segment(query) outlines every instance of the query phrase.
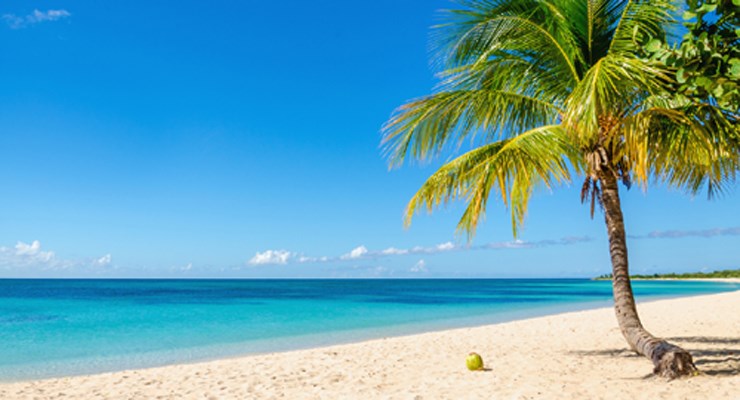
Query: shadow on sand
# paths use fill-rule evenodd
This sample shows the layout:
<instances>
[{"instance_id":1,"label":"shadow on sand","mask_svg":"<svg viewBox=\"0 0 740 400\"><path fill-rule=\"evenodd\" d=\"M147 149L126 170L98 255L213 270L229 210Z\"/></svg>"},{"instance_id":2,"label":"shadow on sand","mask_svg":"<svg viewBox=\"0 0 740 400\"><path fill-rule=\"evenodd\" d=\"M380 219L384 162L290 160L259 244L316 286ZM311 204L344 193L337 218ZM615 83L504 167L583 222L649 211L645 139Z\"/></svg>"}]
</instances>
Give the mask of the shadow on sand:
<instances>
[{"instance_id":1,"label":"shadow on sand","mask_svg":"<svg viewBox=\"0 0 740 400\"><path fill-rule=\"evenodd\" d=\"M701 373L712 376L733 376L740 375L740 337L717 337L695 336L693 337L670 337L665 339L682 347L690 352L694 358L695 363ZM570 353L582 356L607 357L643 357L625 348L611 349L588 351L574 351ZM642 378L649 378L654 375L650 374Z\"/></svg>"},{"instance_id":2,"label":"shadow on sand","mask_svg":"<svg viewBox=\"0 0 740 400\"><path fill-rule=\"evenodd\" d=\"M692 354L696 365L703 374L714 376L729 376L740 375L740 337L716 337L694 336L692 337L675 337L667 338L667 340L680 344Z\"/></svg>"}]
</instances>

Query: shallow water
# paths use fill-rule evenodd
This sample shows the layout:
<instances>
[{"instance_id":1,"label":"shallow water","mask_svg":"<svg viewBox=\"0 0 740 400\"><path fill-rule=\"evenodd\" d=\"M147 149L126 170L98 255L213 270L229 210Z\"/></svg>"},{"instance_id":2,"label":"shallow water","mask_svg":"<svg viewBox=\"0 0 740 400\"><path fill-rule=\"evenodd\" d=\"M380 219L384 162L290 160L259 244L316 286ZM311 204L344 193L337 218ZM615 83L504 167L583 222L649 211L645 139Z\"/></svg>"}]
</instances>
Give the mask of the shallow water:
<instances>
[{"instance_id":1,"label":"shallow water","mask_svg":"<svg viewBox=\"0 0 740 400\"><path fill-rule=\"evenodd\" d=\"M457 327L478 325L573 310L610 305L611 282L583 280L495 280L0 280L0 380L32 379L145 367L272 351L280 351ZM637 281L633 283L638 301L653 298L705 294L740 289L740 284L678 281Z\"/></svg>"}]
</instances>

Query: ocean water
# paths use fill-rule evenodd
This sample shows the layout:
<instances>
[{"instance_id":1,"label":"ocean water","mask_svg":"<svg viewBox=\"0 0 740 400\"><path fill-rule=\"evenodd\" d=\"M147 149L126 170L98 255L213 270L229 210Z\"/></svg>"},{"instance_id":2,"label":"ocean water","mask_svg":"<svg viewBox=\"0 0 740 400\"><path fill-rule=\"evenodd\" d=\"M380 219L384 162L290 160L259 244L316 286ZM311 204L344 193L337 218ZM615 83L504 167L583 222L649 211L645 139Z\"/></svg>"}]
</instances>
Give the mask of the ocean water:
<instances>
[{"instance_id":1,"label":"ocean water","mask_svg":"<svg viewBox=\"0 0 740 400\"><path fill-rule=\"evenodd\" d=\"M583 280L492 280L0 280L0 382L92 373L196 361L247 354L289 350L518 319L566 311L611 305L611 282ZM654 298L703 294L740 289L740 284L674 281L638 281L633 283L638 301Z\"/></svg>"}]
</instances>

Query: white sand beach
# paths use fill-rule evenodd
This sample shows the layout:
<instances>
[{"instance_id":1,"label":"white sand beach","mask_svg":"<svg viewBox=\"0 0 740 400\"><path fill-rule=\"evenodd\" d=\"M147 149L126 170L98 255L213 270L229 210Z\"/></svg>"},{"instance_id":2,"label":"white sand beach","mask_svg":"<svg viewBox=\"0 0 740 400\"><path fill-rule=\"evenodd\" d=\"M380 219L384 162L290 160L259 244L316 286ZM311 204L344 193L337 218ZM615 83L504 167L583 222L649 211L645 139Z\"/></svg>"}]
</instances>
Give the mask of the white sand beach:
<instances>
[{"instance_id":1,"label":"white sand beach","mask_svg":"<svg viewBox=\"0 0 740 400\"><path fill-rule=\"evenodd\" d=\"M638 305L644 325L655 334L667 338L691 351L702 374L692 378L670 381L650 376L652 366L649 361L628 351L611 309L590 310L487 326L384 339L331 347L96 375L4 384L0 385L1 399L408 399L739 399L740 393L740 290L728 293L657 301ZM487 371L471 372L465 368L465 356L472 351L480 353L486 362Z\"/></svg>"}]
</instances>

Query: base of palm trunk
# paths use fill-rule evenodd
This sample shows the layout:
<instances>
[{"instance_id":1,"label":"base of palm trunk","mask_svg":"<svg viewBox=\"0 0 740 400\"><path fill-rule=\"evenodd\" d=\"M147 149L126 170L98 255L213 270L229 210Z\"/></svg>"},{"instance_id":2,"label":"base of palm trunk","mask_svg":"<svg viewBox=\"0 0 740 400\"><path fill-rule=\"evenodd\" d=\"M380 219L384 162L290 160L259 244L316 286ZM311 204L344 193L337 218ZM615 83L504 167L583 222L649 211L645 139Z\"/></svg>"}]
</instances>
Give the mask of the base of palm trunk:
<instances>
[{"instance_id":1,"label":"base of palm trunk","mask_svg":"<svg viewBox=\"0 0 740 400\"><path fill-rule=\"evenodd\" d=\"M677 346L661 340L652 355L652 360L655 366L654 371L656 375L670 379L680 378L679 377L695 375L698 371L693 361L692 355L685 350Z\"/></svg>"}]
</instances>

